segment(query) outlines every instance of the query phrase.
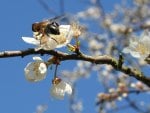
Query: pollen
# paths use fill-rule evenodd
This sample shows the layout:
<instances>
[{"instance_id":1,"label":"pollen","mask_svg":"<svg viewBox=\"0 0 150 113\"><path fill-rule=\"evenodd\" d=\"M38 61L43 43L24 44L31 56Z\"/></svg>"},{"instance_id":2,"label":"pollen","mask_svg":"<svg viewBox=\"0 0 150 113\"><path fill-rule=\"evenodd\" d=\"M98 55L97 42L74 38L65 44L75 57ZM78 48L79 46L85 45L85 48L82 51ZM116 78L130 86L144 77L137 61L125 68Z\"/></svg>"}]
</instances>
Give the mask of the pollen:
<instances>
[{"instance_id":1,"label":"pollen","mask_svg":"<svg viewBox=\"0 0 150 113\"><path fill-rule=\"evenodd\" d=\"M149 50L143 43L139 43L135 49L136 51L142 54L145 54L149 52Z\"/></svg>"}]
</instances>

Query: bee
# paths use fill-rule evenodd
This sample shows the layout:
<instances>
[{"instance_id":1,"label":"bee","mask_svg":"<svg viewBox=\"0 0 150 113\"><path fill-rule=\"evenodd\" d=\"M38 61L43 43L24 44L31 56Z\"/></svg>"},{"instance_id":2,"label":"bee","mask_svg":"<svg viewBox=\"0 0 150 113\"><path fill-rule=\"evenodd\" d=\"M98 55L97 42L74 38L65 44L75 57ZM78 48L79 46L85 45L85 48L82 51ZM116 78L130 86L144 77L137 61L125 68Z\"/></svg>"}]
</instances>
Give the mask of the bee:
<instances>
[{"instance_id":1,"label":"bee","mask_svg":"<svg viewBox=\"0 0 150 113\"><path fill-rule=\"evenodd\" d=\"M56 36L60 35L60 33L59 26L60 26L56 21L60 20L61 19L63 18L61 17L65 18L63 17L65 16L58 16L51 19L48 19L40 22L36 22L32 24L32 27L33 35L36 40L40 40L40 44L41 44L45 43L48 39L48 37L53 39L53 41L54 39L57 44L59 42L54 38L49 35L53 35Z\"/></svg>"},{"instance_id":2,"label":"bee","mask_svg":"<svg viewBox=\"0 0 150 113\"><path fill-rule=\"evenodd\" d=\"M37 32L38 34L37 35L41 34L44 35L52 34L59 35L60 34L59 29L59 24L56 22L47 21L43 21L41 22L37 22L32 24L32 30L33 32Z\"/></svg>"},{"instance_id":3,"label":"bee","mask_svg":"<svg viewBox=\"0 0 150 113\"><path fill-rule=\"evenodd\" d=\"M49 36L49 34L58 35L60 35L59 24L55 21L62 18L64 16L57 16L57 17L43 21L34 23L32 25L32 30L36 39L40 39L44 36L47 35L45 36Z\"/></svg>"}]
</instances>

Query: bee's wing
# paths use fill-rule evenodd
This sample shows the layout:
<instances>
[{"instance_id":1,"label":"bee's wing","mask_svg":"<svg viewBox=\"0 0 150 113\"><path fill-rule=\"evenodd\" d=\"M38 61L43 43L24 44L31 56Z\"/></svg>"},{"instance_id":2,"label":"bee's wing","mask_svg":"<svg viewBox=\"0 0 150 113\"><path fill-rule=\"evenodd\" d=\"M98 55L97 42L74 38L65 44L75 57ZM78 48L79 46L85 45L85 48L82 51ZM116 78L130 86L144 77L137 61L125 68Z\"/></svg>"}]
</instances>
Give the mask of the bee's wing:
<instances>
[{"instance_id":1,"label":"bee's wing","mask_svg":"<svg viewBox=\"0 0 150 113\"><path fill-rule=\"evenodd\" d=\"M65 13L64 15L57 16L53 18L47 20L50 22L57 21L59 21L65 18L66 17Z\"/></svg>"}]
</instances>

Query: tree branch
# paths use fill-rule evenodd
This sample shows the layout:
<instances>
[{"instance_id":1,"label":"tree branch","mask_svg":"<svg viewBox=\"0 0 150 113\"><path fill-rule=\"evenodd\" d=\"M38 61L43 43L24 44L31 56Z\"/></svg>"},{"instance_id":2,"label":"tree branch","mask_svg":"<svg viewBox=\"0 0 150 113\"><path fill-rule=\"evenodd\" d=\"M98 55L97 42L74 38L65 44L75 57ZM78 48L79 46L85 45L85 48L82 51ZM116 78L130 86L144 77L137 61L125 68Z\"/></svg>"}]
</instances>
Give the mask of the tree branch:
<instances>
[{"instance_id":1,"label":"tree branch","mask_svg":"<svg viewBox=\"0 0 150 113\"><path fill-rule=\"evenodd\" d=\"M138 71L140 70L130 68L125 66L120 66L120 60L118 60L110 56L104 55L95 57L86 55L82 53L79 50L80 54L72 54L64 53L59 51L49 50L50 51L46 50L42 50L36 51L35 50L31 48L31 49L26 50L12 51L6 51L0 52L0 58L14 57L18 57L19 56L24 57L28 55L35 54L39 54L43 55L46 54L53 55L57 57L59 57L60 61L71 60L79 60L86 61L96 64L106 64L110 65L115 69L129 75L129 76L133 77L142 82L148 86L150 87L150 78L147 77L142 74L142 72Z\"/></svg>"}]
</instances>

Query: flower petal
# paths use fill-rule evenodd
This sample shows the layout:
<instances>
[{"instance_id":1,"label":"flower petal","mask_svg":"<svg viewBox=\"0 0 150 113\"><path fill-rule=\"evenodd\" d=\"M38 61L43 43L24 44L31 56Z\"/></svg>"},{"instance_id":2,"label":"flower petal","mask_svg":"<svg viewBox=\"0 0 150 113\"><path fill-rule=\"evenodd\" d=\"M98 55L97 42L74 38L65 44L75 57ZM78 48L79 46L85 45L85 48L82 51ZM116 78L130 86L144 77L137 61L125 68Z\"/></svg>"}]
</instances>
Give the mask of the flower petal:
<instances>
[{"instance_id":1,"label":"flower petal","mask_svg":"<svg viewBox=\"0 0 150 113\"><path fill-rule=\"evenodd\" d=\"M122 52L125 53L130 53L130 51L131 51L129 47L125 47L127 48L124 48Z\"/></svg>"},{"instance_id":2,"label":"flower petal","mask_svg":"<svg viewBox=\"0 0 150 113\"><path fill-rule=\"evenodd\" d=\"M69 95L73 94L72 93L72 87L68 84L66 82L65 92Z\"/></svg>"},{"instance_id":3,"label":"flower petal","mask_svg":"<svg viewBox=\"0 0 150 113\"><path fill-rule=\"evenodd\" d=\"M141 39L140 37L139 41L144 42L150 41L150 34L146 29L141 35Z\"/></svg>"},{"instance_id":4,"label":"flower petal","mask_svg":"<svg viewBox=\"0 0 150 113\"><path fill-rule=\"evenodd\" d=\"M65 93L63 89L59 88L59 86L55 84L56 85L53 85L50 91L51 95L52 96L57 99L63 99L65 95Z\"/></svg>"},{"instance_id":5,"label":"flower petal","mask_svg":"<svg viewBox=\"0 0 150 113\"><path fill-rule=\"evenodd\" d=\"M41 57L37 56L35 56L34 55L33 60L38 61L43 61Z\"/></svg>"},{"instance_id":6,"label":"flower petal","mask_svg":"<svg viewBox=\"0 0 150 113\"><path fill-rule=\"evenodd\" d=\"M42 48L46 50L51 50L55 49L58 44L55 39L48 37L48 41L45 43L41 45L41 49Z\"/></svg>"},{"instance_id":7,"label":"flower petal","mask_svg":"<svg viewBox=\"0 0 150 113\"><path fill-rule=\"evenodd\" d=\"M39 68L39 70L41 74L45 74L47 71L47 67L45 63L40 63Z\"/></svg>"},{"instance_id":8,"label":"flower petal","mask_svg":"<svg viewBox=\"0 0 150 113\"><path fill-rule=\"evenodd\" d=\"M64 35L68 42L66 43L70 43L70 42L73 37L71 36L73 36L73 32L71 26L72 25L60 25L60 27L59 28L61 33L64 33Z\"/></svg>"},{"instance_id":9,"label":"flower petal","mask_svg":"<svg viewBox=\"0 0 150 113\"><path fill-rule=\"evenodd\" d=\"M52 88L51 89L51 94L54 98L59 99L63 99L65 95L65 93L69 95L73 94L72 93L72 89L71 86L67 83L63 81L61 81L61 82L57 84L53 84Z\"/></svg>"},{"instance_id":10,"label":"flower petal","mask_svg":"<svg viewBox=\"0 0 150 113\"><path fill-rule=\"evenodd\" d=\"M40 51L38 50L42 49L42 46L39 46L35 48L35 51Z\"/></svg>"},{"instance_id":11,"label":"flower petal","mask_svg":"<svg viewBox=\"0 0 150 113\"><path fill-rule=\"evenodd\" d=\"M141 56L139 53L139 52L134 51L129 47L125 47L127 48L124 48L122 52L126 54L130 53L133 57L138 58L142 57Z\"/></svg>"},{"instance_id":12,"label":"flower petal","mask_svg":"<svg viewBox=\"0 0 150 113\"><path fill-rule=\"evenodd\" d=\"M140 58L141 56L139 52L131 51L133 52L130 52L131 55L136 58Z\"/></svg>"},{"instance_id":13,"label":"flower petal","mask_svg":"<svg viewBox=\"0 0 150 113\"><path fill-rule=\"evenodd\" d=\"M22 37L23 40L27 43L35 45L40 45L40 41L35 39L36 38L26 37Z\"/></svg>"},{"instance_id":14,"label":"flower petal","mask_svg":"<svg viewBox=\"0 0 150 113\"><path fill-rule=\"evenodd\" d=\"M60 24L59 29L61 32L67 32L65 31L69 32L71 26L69 25L61 25Z\"/></svg>"}]
</instances>

